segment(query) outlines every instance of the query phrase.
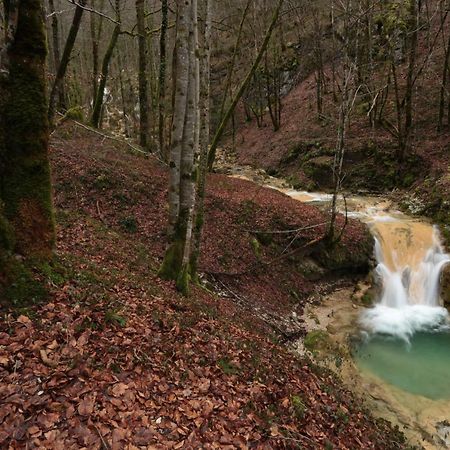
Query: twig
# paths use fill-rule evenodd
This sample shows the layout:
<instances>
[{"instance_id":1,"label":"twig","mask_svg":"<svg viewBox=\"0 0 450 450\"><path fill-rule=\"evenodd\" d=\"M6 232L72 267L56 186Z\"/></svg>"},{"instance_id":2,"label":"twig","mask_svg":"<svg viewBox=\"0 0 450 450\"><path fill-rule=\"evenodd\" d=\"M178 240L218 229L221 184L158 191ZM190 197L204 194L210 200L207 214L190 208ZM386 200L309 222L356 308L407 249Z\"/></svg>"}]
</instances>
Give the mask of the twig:
<instances>
[{"instance_id":1,"label":"twig","mask_svg":"<svg viewBox=\"0 0 450 450\"><path fill-rule=\"evenodd\" d=\"M265 230L245 230L248 232L255 234L288 234L311 229L319 227L327 224L327 222L317 224L308 226L295 229L287 230L263 231Z\"/></svg>"},{"instance_id":2,"label":"twig","mask_svg":"<svg viewBox=\"0 0 450 450\"><path fill-rule=\"evenodd\" d=\"M167 163L156 156L152 153L146 152L142 150L123 139L117 138L113 136L108 135L97 130L82 123L75 120L72 120L76 125L94 133L100 136L104 139L108 139L116 141L125 144L135 151L148 157L152 157L160 162L165 165L167 165Z\"/></svg>"},{"instance_id":3,"label":"twig","mask_svg":"<svg viewBox=\"0 0 450 450\"><path fill-rule=\"evenodd\" d=\"M109 16L101 12L86 6L81 5L80 3L74 0L66 0L70 3L84 10L98 15L116 24L116 25L120 25L121 23L117 20L116 20Z\"/></svg>"},{"instance_id":4,"label":"twig","mask_svg":"<svg viewBox=\"0 0 450 450\"><path fill-rule=\"evenodd\" d=\"M93 425L97 432L101 440L103 448L106 450L110 450L111 448L107 442L105 440L103 436L97 426L93 423Z\"/></svg>"}]
</instances>

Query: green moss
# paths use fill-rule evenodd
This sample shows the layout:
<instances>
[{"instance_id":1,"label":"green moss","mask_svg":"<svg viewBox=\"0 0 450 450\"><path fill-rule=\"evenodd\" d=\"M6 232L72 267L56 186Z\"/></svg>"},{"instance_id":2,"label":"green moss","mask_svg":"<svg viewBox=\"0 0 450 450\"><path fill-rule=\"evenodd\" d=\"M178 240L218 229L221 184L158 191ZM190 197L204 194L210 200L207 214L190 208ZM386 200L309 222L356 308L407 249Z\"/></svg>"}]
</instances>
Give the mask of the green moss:
<instances>
[{"instance_id":1,"label":"green moss","mask_svg":"<svg viewBox=\"0 0 450 450\"><path fill-rule=\"evenodd\" d=\"M273 241L273 234L269 233L258 233L256 237L260 244L264 246L269 246Z\"/></svg>"},{"instance_id":2,"label":"green moss","mask_svg":"<svg viewBox=\"0 0 450 450\"><path fill-rule=\"evenodd\" d=\"M181 268L183 253L183 242L179 240L175 240L169 247L165 254L163 262L160 269L158 273L159 277L166 280L177 280L180 272Z\"/></svg>"},{"instance_id":3,"label":"green moss","mask_svg":"<svg viewBox=\"0 0 450 450\"><path fill-rule=\"evenodd\" d=\"M362 302L364 306L370 306L373 304L374 298L373 300L373 295L368 291L362 296L361 301Z\"/></svg>"},{"instance_id":4,"label":"green moss","mask_svg":"<svg viewBox=\"0 0 450 450\"><path fill-rule=\"evenodd\" d=\"M257 259L260 259L261 255L261 247L259 242L256 238L252 238L250 242L251 245L254 253Z\"/></svg>"},{"instance_id":5,"label":"green moss","mask_svg":"<svg viewBox=\"0 0 450 450\"><path fill-rule=\"evenodd\" d=\"M304 418L307 408L301 396L299 395L293 395L291 398L291 403L294 410L295 415L298 420L302 420Z\"/></svg>"},{"instance_id":6,"label":"green moss","mask_svg":"<svg viewBox=\"0 0 450 450\"><path fill-rule=\"evenodd\" d=\"M4 125L6 130L4 162L6 169L2 175L2 197L5 203L4 213L14 231L16 247L16 251L25 255L50 259L54 241L54 227L48 149L47 93L45 72L46 40L40 0L29 0L20 3L18 27L15 40L10 52L10 74L7 87L9 94L3 111Z\"/></svg>"},{"instance_id":7,"label":"green moss","mask_svg":"<svg viewBox=\"0 0 450 450\"><path fill-rule=\"evenodd\" d=\"M226 375L237 375L239 372L239 368L230 362L230 360L226 357L221 359L217 362L217 364Z\"/></svg>"},{"instance_id":8,"label":"green moss","mask_svg":"<svg viewBox=\"0 0 450 450\"><path fill-rule=\"evenodd\" d=\"M188 265L184 265L186 266L183 266L177 278L176 283L177 288L179 292L181 292L184 296L188 296L189 294L189 287L191 279L190 270L190 266Z\"/></svg>"},{"instance_id":9,"label":"green moss","mask_svg":"<svg viewBox=\"0 0 450 450\"><path fill-rule=\"evenodd\" d=\"M110 324L122 327L125 327L127 322L126 318L122 315L121 316L120 311L114 310L107 310L105 314L105 321Z\"/></svg>"},{"instance_id":10,"label":"green moss","mask_svg":"<svg viewBox=\"0 0 450 450\"><path fill-rule=\"evenodd\" d=\"M135 218L131 216L121 218L119 222L121 226L126 232L131 233L136 233L138 229L138 227L137 222Z\"/></svg>"},{"instance_id":11,"label":"green moss","mask_svg":"<svg viewBox=\"0 0 450 450\"><path fill-rule=\"evenodd\" d=\"M1 213L1 208L0 211L0 252L3 251L10 252L14 247L14 233L12 228L8 221L3 217Z\"/></svg>"},{"instance_id":12,"label":"green moss","mask_svg":"<svg viewBox=\"0 0 450 450\"><path fill-rule=\"evenodd\" d=\"M3 281L0 287L0 303L6 307L15 310L29 307L44 302L48 297L48 291L43 282L34 274L32 269L25 266L23 262L12 258L1 261L2 265L2 275Z\"/></svg>"},{"instance_id":13,"label":"green moss","mask_svg":"<svg viewBox=\"0 0 450 450\"><path fill-rule=\"evenodd\" d=\"M254 214L256 208L256 204L251 200L244 200L241 204L241 209L240 214L238 218L238 223L243 224L247 223L250 221Z\"/></svg>"},{"instance_id":14,"label":"green moss","mask_svg":"<svg viewBox=\"0 0 450 450\"><path fill-rule=\"evenodd\" d=\"M111 179L108 174L104 173L98 176L97 176L93 183L96 188L100 190L104 190L112 188L114 186L114 182Z\"/></svg>"},{"instance_id":15,"label":"green moss","mask_svg":"<svg viewBox=\"0 0 450 450\"><path fill-rule=\"evenodd\" d=\"M304 345L309 351L314 352L328 348L330 344L330 340L329 336L325 331L321 330L313 330L307 334L304 340Z\"/></svg>"},{"instance_id":16,"label":"green moss","mask_svg":"<svg viewBox=\"0 0 450 450\"><path fill-rule=\"evenodd\" d=\"M84 121L84 115L83 108L80 106L76 106L67 110L65 114L64 119L68 119L77 121L82 122Z\"/></svg>"}]
</instances>

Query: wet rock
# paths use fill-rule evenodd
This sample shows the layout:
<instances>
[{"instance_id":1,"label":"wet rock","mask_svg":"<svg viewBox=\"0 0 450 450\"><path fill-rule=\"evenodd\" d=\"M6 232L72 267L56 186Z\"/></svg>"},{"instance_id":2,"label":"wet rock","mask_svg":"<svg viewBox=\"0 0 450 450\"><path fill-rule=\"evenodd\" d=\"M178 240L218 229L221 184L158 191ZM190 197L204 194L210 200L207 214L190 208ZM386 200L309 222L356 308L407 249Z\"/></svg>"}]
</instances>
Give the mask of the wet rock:
<instances>
[{"instance_id":1,"label":"wet rock","mask_svg":"<svg viewBox=\"0 0 450 450\"><path fill-rule=\"evenodd\" d=\"M441 296L443 300L444 305L448 308L450 308L450 265L447 265L444 269L441 280Z\"/></svg>"}]
</instances>

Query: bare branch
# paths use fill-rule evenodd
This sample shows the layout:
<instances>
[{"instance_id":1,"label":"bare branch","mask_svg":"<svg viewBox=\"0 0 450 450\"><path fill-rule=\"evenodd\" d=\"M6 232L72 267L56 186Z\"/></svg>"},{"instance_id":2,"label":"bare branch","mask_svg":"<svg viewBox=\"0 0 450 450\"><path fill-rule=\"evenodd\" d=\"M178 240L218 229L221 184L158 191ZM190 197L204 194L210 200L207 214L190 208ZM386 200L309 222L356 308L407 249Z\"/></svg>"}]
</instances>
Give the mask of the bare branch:
<instances>
[{"instance_id":1,"label":"bare branch","mask_svg":"<svg viewBox=\"0 0 450 450\"><path fill-rule=\"evenodd\" d=\"M98 15L108 20L117 25L121 25L120 21L117 20L101 12L89 7L81 5L80 3L75 0L66 0L70 3L84 10Z\"/></svg>"}]
</instances>

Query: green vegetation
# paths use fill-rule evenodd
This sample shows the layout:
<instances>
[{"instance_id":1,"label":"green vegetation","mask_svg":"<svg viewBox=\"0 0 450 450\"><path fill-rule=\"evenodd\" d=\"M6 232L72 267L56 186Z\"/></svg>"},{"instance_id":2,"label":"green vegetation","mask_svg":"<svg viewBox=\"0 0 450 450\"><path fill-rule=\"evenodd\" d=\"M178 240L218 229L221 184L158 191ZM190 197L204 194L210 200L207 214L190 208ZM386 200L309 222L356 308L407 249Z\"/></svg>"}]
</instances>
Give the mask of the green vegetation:
<instances>
[{"instance_id":1,"label":"green vegetation","mask_svg":"<svg viewBox=\"0 0 450 450\"><path fill-rule=\"evenodd\" d=\"M322 330L313 330L308 333L304 339L304 346L310 351L314 353L323 350L327 349L330 345L330 339L328 333Z\"/></svg>"},{"instance_id":2,"label":"green vegetation","mask_svg":"<svg viewBox=\"0 0 450 450\"><path fill-rule=\"evenodd\" d=\"M119 222L121 226L126 232L131 233L136 233L138 229L138 225L136 220L135 218L131 216L126 216L128 217L121 218Z\"/></svg>"}]
</instances>

